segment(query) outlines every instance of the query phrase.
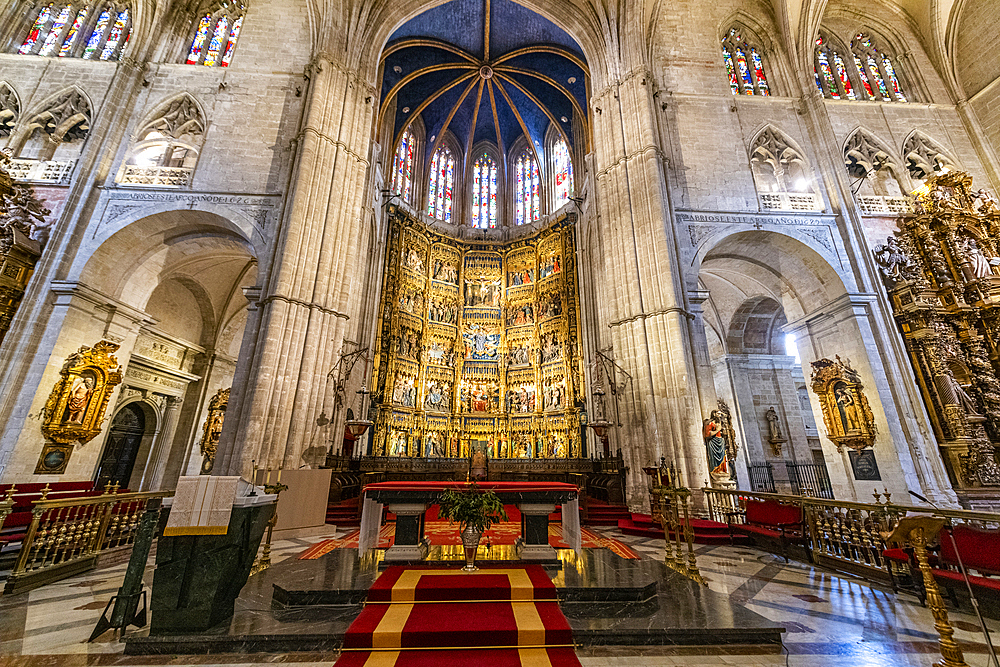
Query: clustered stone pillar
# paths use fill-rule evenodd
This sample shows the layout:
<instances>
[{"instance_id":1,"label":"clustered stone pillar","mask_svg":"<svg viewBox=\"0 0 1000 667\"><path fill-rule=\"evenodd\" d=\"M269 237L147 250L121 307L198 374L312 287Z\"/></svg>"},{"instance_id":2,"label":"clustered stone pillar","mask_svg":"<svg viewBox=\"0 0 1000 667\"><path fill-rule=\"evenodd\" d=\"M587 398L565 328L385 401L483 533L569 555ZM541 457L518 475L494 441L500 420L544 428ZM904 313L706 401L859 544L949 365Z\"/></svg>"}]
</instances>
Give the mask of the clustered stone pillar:
<instances>
[{"instance_id":1,"label":"clustered stone pillar","mask_svg":"<svg viewBox=\"0 0 1000 667\"><path fill-rule=\"evenodd\" d=\"M339 353L357 302L350 293L358 289L361 259L359 249L367 247L366 188L375 87L352 70L321 56L310 67L311 84L306 117L298 137L298 163L294 172L292 196L275 243L274 260L257 301L257 328L244 339L254 337L252 354L242 354L230 401L213 475L249 474L252 459L262 466L300 468L302 451L309 442L324 400L327 374Z\"/></svg>"},{"instance_id":2,"label":"clustered stone pillar","mask_svg":"<svg viewBox=\"0 0 1000 667\"><path fill-rule=\"evenodd\" d=\"M634 400L621 401L626 423L623 447L631 471L628 495L633 500L644 496L646 482L638 471L664 457L680 466L684 484L698 489L709 476L700 432L702 410L690 329L694 317L685 304L663 168L663 157L655 121L656 105L649 83L654 77L640 68L593 95L594 126L594 175L604 264L596 277L603 290L601 318L608 327L616 359L633 377Z\"/></svg>"}]
</instances>

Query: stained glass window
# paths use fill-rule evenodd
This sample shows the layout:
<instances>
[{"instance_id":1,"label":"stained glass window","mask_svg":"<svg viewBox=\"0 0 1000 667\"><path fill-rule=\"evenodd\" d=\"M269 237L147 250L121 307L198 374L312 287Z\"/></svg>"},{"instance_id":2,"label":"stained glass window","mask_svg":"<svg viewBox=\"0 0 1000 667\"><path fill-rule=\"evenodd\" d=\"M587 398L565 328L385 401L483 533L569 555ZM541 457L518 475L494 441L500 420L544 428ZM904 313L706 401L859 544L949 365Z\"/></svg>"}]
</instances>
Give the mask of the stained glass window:
<instances>
[{"instance_id":1,"label":"stained glass window","mask_svg":"<svg viewBox=\"0 0 1000 667\"><path fill-rule=\"evenodd\" d=\"M565 140L561 138L553 145L553 163L555 206L556 210L568 202L574 191L573 176L573 167L568 146Z\"/></svg>"},{"instance_id":2,"label":"stained glass window","mask_svg":"<svg viewBox=\"0 0 1000 667\"><path fill-rule=\"evenodd\" d=\"M859 57L855 54L853 57L863 88L867 96L868 100L875 100L875 95L872 89L863 65Z\"/></svg>"},{"instance_id":3,"label":"stained glass window","mask_svg":"<svg viewBox=\"0 0 1000 667\"><path fill-rule=\"evenodd\" d=\"M482 229L497 227L497 196L498 188L497 183L498 171L496 162L488 155L484 153L475 161L473 169L472 217L472 227Z\"/></svg>"},{"instance_id":4,"label":"stained glass window","mask_svg":"<svg viewBox=\"0 0 1000 667\"><path fill-rule=\"evenodd\" d=\"M762 60L756 48L750 47L750 53L754 68L754 76L761 95L769 97L770 93L763 67Z\"/></svg>"},{"instance_id":5,"label":"stained glass window","mask_svg":"<svg viewBox=\"0 0 1000 667\"><path fill-rule=\"evenodd\" d=\"M90 59L102 42L106 30L110 21L111 15L110 10L105 9L100 15L83 54L83 59Z\"/></svg>"},{"instance_id":6,"label":"stained glass window","mask_svg":"<svg viewBox=\"0 0 1000 667\"><path fill-rule=\"evenodd\" d=\"M724 50L723 53L732 93L737 96L740 92L732 57L728 51Z\"/></svg>"},{"instance_id":7,"label":"stained glass window","mask_svg":"<svg viewBox=\"0 0 1000 667\"><path fill-rule=\"evenodd\" d=\"M72 49L83 25L89 13L89 7L84 7L78 12L77 16L69 30L62 46L59 52L59 57L65 57L70 55Z\"/></svg>"},{"instance_id":8,"label":"stained glass window","mask_svg":"<svg viewBox=\"0 0 1000 667\"><path fill-rule=\"evenodd\" d=\"M895 68L889 55L879 50L875 39L864 33L858 33L852 43L852 47L856 67L865 87L869 100L876 100L906 102Z\"/></svg>"},{"instance_id":9,"label":"stained glass window","mask_svg":"<svg viewBox=\"0 0 1000 667\"><path fill-rule=\"evenodd\" d=\"M231 63L242 26L244 16L238 15L234 16L223 12L215 14L207 14L201 17L191 43L187 58L185 62L192 65L217 66L228 67Z\"/></svg>"},{"instance_id":10,"label":"stained glass window","mask_svg":"<svg viewBox=\"0 0 1000 667\"><path fill-rule=\"evenodd\" d=\"M65 5L60 12L53 23L48 35L38 55L46 56L51 55L59 42L63 30L69 21L73 11L72 5Z\"/></svg>"},{"instance_id":11,"label":"stained glass window","mask_svg":"<svg viewBox=\"0 0 1000 667\"><path fill-rule=\"evenodd\" d=\"M432 217L447 222L451 222L452 218L454 183L455 161L448 147L441 146L435 153L432 159L428 192L428 214Z\"/></svg>"},{"instance_id":12,"label":"stained glass window","mask_svg":"<svg viewBox=\"0 0 1000 667\"><path fill-rule=\"evenodd\" d=\"M840 99L839 89L832 73L827 56L825 52L819 51L817 57L819 67L825 87L824 92L834 99Z\"/></svg>"},{"instance_id":13,"label":"stained glass window","mask_svg":"<svg viewBox=\"0 0 1000 667\"><path fill-rule=\"evenodd\" d=\"M393 171L393 191L407 203L411 203L413 165L415 148L414 141L414 136L410 130L406 130L400 142L395 155Z\"/></svg>"},{"instance_id":14,"label":"stained glass window","mask_svg":"<svg viewBox=\"0 0 1000 667\"><path fill-rule=\"evenodd\" d=\"M203 64L206 66L214 66L218 60L223 42L227 36L228 26L228 18L224 16L218 20L205 58Z\"/></svg>"},{"instance_id":15,"label":"stained glass window","mask_svg":"<svg viewBox=\"0 0 1000 667\"><path fill-rule=\"evenodd\" d=\"M18 52L20 55L30 54L37 43L42 33L45 29L51 19L52 9L52 5L42 6L27 36Z\"/></svg>"},{"instance_id":16,"label":"stained glass window","mask_svg":"<svg viewBox=\"0 0 1000 667\"><path fill-rule=\"evenodd\" d=\"M763 62L759 50L745 41L741 32L734 26L722 42L723 56L731 89L734 94L756 95L769 95L770 91L764 72Z\"/></svg>"},{"instance_id":17,"label":"stained glass window","mask_svg":"<svg viewBox=\"0 0 1000 667\"><path fill-rule=\"evenodd\" d=\"M843 92L847 99L852 100L856 99L844 62L840 55L835 52L834 51L833 56L837 71L838 77L840 81Z\"/></svg>"},{"instance_id":18,"label":"stained glass window","mask_svg":"<svg viewBox=\"0 0 1000 667\"><path fill-rule=\"evenodd\" d=\"M530 223L538 220L540 213L540 178L536 162L529 151L525 150L520 155L515 162L515 224L520 225Z\"/></svg>"},{"instance_id":19,"label":"stained glass window","mask_svg":"<svg viewBox=\"0 0 1000 667\"><path fill-rule=\"evenodd\" d=\"M59 3L49 3L40 7L26 38L18 50L19 54L52 57L81 57L85 59L117 60L124 49L131 29L130 6L126 3L118 3L118 10L108 0L104 0L93 5L83 4L84 0L64 0Z\"/></svg>"},{"instance_id":20,"label":"stained glass window","mask_svg":"<svg viewBox=\"0 0 1000 667\"><path fill-rule=\"evenodd\" d=\"M185 64L198 64L201 58L201 54L208 36L212 20L212 15L206 15L201 18Z\"/></svg>"},{"instance_id":21,"label":"stained glass window","mask_svg":"<svg viewBox=\"0 0 1000 667\"><path fill-rule=\"evenodd\" d=\"M221 65L224 67L228 67L231 61L234 52L241 28L243 20L243 17L239 17L234 23L231 31L225 53L223 57Z\"/></svg>"},{"instance_id":22,"label":"stained glass window","mask_svg":"<svg viewBox=\"0 0 1000 667\"><path fill-rule=\"evenodd\" d=\"M127 25L129 21L129 9L125 9L119 13L111 30L104 48L100 56L100 60L106 60L113 59L120 41L121 41Z\"/></svg>"}]
</instances>

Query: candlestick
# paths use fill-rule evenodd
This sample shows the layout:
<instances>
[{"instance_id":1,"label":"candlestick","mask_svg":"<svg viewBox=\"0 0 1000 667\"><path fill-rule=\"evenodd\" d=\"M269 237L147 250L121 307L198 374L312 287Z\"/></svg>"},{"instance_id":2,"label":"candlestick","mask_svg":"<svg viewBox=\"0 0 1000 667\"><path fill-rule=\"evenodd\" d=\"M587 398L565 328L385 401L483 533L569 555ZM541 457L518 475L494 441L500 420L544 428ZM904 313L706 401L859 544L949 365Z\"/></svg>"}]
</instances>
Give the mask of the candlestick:
<instances>
[{"instance_id":1,"label":"candlestick","mask_svg":"<svg viewBox=\"0 0 1000 667\"><path fill-rule=\"evenodd\" d=\"M276 482L279 483L280 483L281 473L282 469L280 466L277 471L277 475Z\"/></svg>"},{"instance_id":2,"label":"candlestick","mask_svg":"<svg viewBox=\"0 0 1000 667\"><path fill-rule=\"evenodd\" d=\"M271 471L270 467L269 466L266 470L265 480L264 481L265 485L269 484Z\"/></svg>"}]
</instances>

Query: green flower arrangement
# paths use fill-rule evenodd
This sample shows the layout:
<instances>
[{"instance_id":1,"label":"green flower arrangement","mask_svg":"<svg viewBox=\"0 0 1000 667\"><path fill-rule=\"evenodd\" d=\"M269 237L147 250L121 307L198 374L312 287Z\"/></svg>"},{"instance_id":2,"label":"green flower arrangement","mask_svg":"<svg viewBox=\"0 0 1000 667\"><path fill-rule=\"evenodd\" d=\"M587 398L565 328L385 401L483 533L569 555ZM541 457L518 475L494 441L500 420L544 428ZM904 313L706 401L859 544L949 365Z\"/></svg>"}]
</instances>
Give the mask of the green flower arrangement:
<instances>
[{"instance_id":1,"label":"green flower arrangement","mask_svg":"<svg viewBox=\"0 0 1000 667\"><path fill-rule=\"evenodd\" d=\"M450 523L459 523L461 532L470 526L481 534L488 530L493 524L509 520L503 503L493 491L483 491L474 483L463 490L448 489L439 497L439 518L448 519Z\"/></svg>"}]
</instances>

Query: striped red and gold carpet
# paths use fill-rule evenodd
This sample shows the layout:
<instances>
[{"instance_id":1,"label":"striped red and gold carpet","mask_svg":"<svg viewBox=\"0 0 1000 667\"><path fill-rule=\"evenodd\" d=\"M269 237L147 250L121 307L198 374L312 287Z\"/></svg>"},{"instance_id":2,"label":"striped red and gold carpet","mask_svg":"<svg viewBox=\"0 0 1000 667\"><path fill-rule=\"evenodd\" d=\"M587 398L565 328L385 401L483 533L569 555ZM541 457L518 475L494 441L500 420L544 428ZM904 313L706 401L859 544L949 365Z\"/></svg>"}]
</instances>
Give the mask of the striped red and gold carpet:
<instances>
[{"instance_id":1,"label":"striped red and gold carpet","mask_svg":"<svg viewBox=\"0 0 1000 667\"><path fill-rule=\"evenodd\" d=\"M345 634L344 650L335 667L417 667L472 665L486 667L580 667L573 646L571 629L557 602L555 587L540 565L484 568L472 574L455 569L392 566L383 573L370 589L365 608Z\"/></svg>"}]
</instances>

